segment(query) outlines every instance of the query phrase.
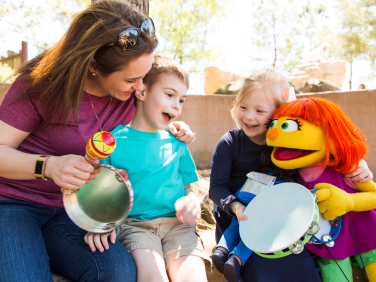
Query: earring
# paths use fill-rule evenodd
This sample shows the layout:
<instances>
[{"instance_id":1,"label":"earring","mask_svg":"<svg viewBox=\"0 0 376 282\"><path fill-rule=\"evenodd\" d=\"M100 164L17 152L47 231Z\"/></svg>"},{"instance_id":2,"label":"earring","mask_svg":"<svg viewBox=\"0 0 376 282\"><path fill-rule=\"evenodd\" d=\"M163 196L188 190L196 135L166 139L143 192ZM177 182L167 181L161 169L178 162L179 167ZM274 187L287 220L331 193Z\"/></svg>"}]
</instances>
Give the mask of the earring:
<instances>
[{"instance_id":1,"label":"earring","mask_svg":"<svg viewBox=\"0 0 376 282\"><path fill-rule=\"evenodd\" d=\"M94 76L96 76L96 73L94 72L91 74Z\"/></svg>"}]
</instances>

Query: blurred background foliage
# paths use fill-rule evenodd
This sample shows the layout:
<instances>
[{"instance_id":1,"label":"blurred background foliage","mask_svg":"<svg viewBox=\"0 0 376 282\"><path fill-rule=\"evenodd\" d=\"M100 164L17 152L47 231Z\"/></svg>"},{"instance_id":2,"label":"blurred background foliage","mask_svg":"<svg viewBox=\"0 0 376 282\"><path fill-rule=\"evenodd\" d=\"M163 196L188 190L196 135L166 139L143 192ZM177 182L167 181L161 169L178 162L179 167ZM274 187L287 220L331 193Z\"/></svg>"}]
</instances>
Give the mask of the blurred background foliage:
<instances>
[{"instance_id":1,"label":"blurred background foliage","mask_svg":"<svg viewBox=\"0 0 376 282\"><path fill-rule=\"evenodd\" d=\"M330 43L329 56L332 60L346 60L350 67L350 83L354 71L353 66L355 62L360 61L370 66L370 70L363 74L364 81L372 81L376 71L375 57L376 51L376 0L329 0L325 1L293 0L150 0L149 14L155 21L160 42L157 53L174 59L185 66L190 71L202 74L204 68L211 65L217 65L236 73L248 74L257 69L268 67L288 74L294 66L307 62L307 56L314 49L326 42ZM50 46L60 38L67 27L71 16L89 5L91 0L0 0L0 33L1 55L5 55L4 46L11 43L26 41L37 50L33 55ZM46 29L49 25L49 32L41 32Z\"/></svg>"}]
</instances>

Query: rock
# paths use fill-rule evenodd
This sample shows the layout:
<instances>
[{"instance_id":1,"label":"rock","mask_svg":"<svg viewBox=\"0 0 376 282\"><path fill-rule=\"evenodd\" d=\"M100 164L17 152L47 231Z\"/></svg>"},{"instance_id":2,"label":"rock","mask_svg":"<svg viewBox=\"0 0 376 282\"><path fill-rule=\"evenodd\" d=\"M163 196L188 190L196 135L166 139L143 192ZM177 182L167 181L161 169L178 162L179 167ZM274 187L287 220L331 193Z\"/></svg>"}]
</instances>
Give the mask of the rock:
<instances>
[{"instance_id":1,"label":"rock","mask_svg":"<svg viewBox=\"0 0 376 282\"><path fill-rule=\"evenodd\" d=\"M237 75L230 72L225 72L220 69L216 67L208 67L204 69L205 74L204 89L205 94L214 94L218 89L227 84L230 82L238 80L242 78L242 76Z\"/></svg>"},{"instance_id":2,"label":"rock","mask_svg":"<svg viewBox=\"0 0 376 282\"><path fill-rule=\"evenodd\" d=\"M215 94L235 95L236 95L240 92L239 91L243 84L244 80L245 79L241 79L229 83L223 86L214 93Z\"/></svg>"},{"instance_id":3,"label":"rock","mask_svg":"<svg viewBox=\"0 0 376 282\"><path fill-rule=\"evenodd\" d=\"M203 242L205 249L205 251L211 255L212 255L216 246L215 237L215 230L210 230L208 231L200 231L198 232ZM214 264L212 264L210 268L206 268L206 272L208 280L208 282L225 282L227 281L221 273L215 268Z\"/></svg>"},{"instance_id":4,"label":"rock","mask_svg":"<svg viewBox=\"0 0 376 282\"><path fill-rule=\"evenodd\" d=\"M208 203L203 203L202 207L201 208L201 218L206 222L209 224L215 225L216 223L214 216L214 212L213 205L207 202Z\"/></svg>"},{"instance_id":5,"label":"rock","mask_svg":"<svg viewBox=\"0 0 376 282\"><path fill-rule=\"evenodd\" d=\"M314 78L312 78L305 82L304 81L303 87L299 89L302 93L313 93L317 92L336 91L341 91L341 89L334 84L328 81L318 79Z\"/></svg>"},{"instance_id":6,"label":"rock","mask_svg":"<svg viewBox=\"0 0 376 282\"><path fill-rule=\"evenodd\" d=\"M309 80L311 78L315 78L328 81L336 85L337 87L342 88L342 84L345 78L346 69L345 66L345 61L336 61L338 62L315 63L310 63L296 66L289 74L288 78L295 86L298 89L302 88L305 81Z\"/></svg>"}]
</instances>

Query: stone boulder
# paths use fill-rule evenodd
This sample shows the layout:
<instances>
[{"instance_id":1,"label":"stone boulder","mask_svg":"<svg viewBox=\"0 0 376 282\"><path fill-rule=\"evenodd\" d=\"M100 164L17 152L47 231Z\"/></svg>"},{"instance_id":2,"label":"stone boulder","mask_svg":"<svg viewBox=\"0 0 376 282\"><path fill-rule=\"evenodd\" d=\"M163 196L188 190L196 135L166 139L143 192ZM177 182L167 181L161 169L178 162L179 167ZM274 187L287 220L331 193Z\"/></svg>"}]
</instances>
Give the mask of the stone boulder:
<instances>
[{"instance_id":1,"label":"stone boulder","mask_svg":"<svg viewBox=\"0 0 376 282\"><path fill-rule=\"evenodd\" d=\"M236 95L240 92L239 91L243 84L244 80L245 79L241 79L229 83L223 86L213 93L216 94L232 95Z\"/></svg>"},{"instance_id":2,"label":"stone boulder","mask_svg":"<svg viewBox=\"0 0 376 282\"><path fill-rule=\"evenodd\" d=\"M213 94L220 88L225 85L229 83L237 80L242 79L242 76L237 75L230 72L225 72L220 69L216 67L208 67L204 69L205 77L204 86L204 90L205 94Z\"/></svg>"},{"instance_id":3,"label":"stone boulder","mask_svg":"<svg viewBox=\"0 0 376 282\"><path fill-rule=\"evenodd\" d=\"M346 69L345 66L346 61L336 61L338 62L315 63L310 63L296 66L289 74L288 79L294 84L297 89L301 89L306 81L312 78L328 81L332 83L341 89L342 88L342 84L345 78Z\"/></svg>"},{"instance_id":4,"label":"stone boulder","mask_svg":"<svg viewBox=\"0 0 376 282\"><path fill-rule=\"evenodd\" d=\"M341 91L341 88L338 87L334 84L328 81L323 80L314 78L312 78L304 82L303 86L298 90L303 93L314 93L318 92L337 91Z\"/></svg>"}]
</instances>

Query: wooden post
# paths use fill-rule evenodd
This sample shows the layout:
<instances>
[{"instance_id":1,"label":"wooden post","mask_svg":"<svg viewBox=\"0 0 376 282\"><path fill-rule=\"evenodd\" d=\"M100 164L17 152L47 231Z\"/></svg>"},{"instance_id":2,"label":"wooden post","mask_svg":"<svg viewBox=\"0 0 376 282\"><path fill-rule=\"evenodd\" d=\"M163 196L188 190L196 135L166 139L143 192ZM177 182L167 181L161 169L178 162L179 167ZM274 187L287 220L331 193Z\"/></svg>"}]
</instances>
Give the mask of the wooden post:
<instances>
[{"instance_id":1,"label":"wooden post","mask_svg":"<svg viewBox=\"0 0 376 282\"><path fill-rule=\"evenodd\" d=\"M132 7L136 8L136 10L142 13L147 16L149 16L149 0L120 0L129 3ZM92 5L93 4L98 2L102 0L91 0Z\"/></svg>"},{"instance_id":2,"label":"wooden post","mask_svg":"<svg viewBox=\"0 0 376 282\"><path fill-rule=\"evenodd\" d=\"M22 41L21 58L21 65L24 65L28 60L28 43L24 41Z\"/></svg>"}]
</instances>

